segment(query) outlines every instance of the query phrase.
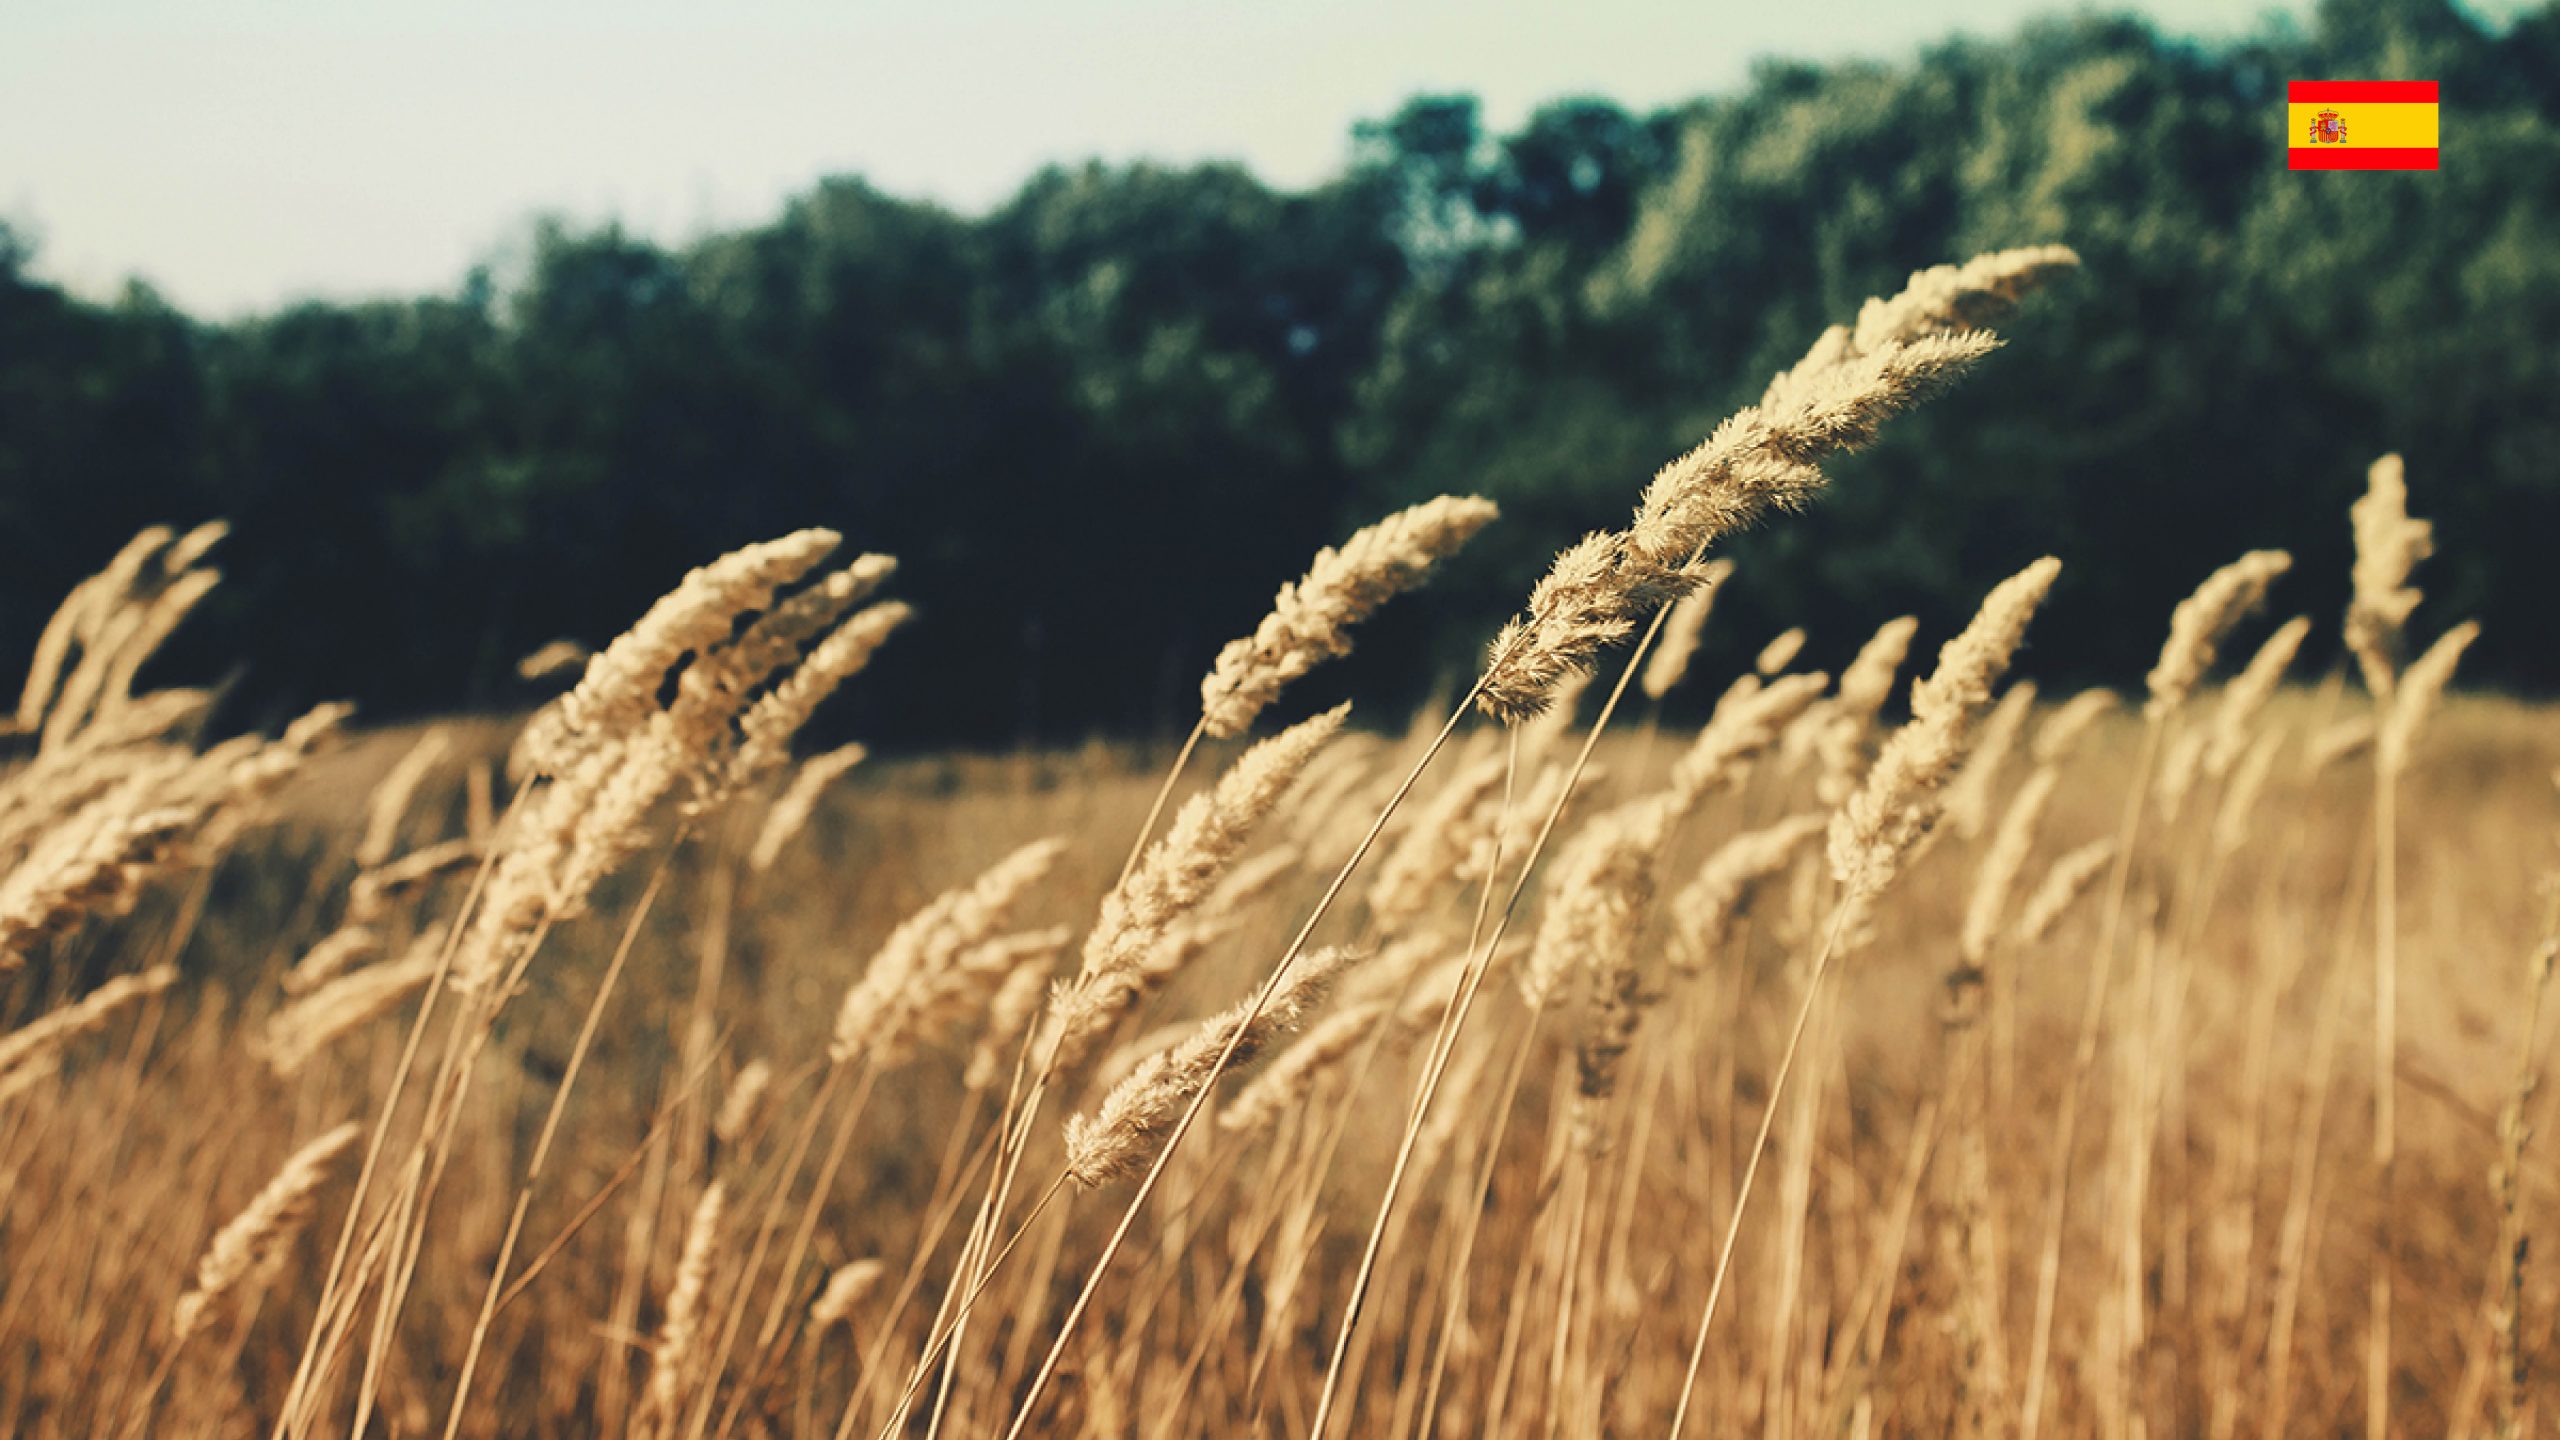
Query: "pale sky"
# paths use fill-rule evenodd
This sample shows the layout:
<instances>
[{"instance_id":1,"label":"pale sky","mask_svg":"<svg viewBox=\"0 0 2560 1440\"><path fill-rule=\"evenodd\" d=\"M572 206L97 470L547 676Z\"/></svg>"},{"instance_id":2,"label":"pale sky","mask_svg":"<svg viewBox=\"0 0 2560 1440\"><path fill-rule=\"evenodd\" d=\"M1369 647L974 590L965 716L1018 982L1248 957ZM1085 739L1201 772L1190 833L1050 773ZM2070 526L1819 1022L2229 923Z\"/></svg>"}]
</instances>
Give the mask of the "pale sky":
<instances>
[{"instance_id":1,"label":"pale sky","mask_svg":"<svg viewBox=\"0 0 2560 1440\"><path fill-rule=\"evenodd\" d=\"M769 217L783 197L830 173L859 173L889 191L982 210L1046 161L1088 158L1240 159L1273 184L1306 185L1341 165L1350 125L1423 90L1472 90L1501 129L1553 97L1600 93L1638 109L1736 86L1755 55L1897 57L1956 32L2002 36L2055 0L1578 0L1274 0L1225 5L1157 0L830 0L232 0L0 0L0 216L38 236L39 272L98 295L136 274L198 314L230 316L306 295L341 298L447 289L541 213L622 221L665 241ZM2127 0L2173 32L2222 36L2248 30L2267 11L2306 14L2310 0Z\"/></svg>"}]
</instances>

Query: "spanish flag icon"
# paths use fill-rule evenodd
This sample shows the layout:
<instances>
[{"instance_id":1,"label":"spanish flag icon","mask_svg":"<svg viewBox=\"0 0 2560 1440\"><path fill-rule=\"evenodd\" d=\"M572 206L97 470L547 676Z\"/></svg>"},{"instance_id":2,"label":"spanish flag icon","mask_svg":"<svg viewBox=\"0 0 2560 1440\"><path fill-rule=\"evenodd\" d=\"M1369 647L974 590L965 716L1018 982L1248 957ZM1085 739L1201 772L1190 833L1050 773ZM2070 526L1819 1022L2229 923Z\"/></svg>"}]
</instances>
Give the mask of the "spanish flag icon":
<instances>
[{"instance_id":1,"label":"spanish flag icon","mask_svg":"<svg viewBox=\"0 0 2560 1440\"><path fill-rule=\"evenodd\" d=\"M2435 81L2293 81L2288 83L2288 168L2295 170L2436 170L2438 166L2438 87Z\"/></svg>"}]
</instances>

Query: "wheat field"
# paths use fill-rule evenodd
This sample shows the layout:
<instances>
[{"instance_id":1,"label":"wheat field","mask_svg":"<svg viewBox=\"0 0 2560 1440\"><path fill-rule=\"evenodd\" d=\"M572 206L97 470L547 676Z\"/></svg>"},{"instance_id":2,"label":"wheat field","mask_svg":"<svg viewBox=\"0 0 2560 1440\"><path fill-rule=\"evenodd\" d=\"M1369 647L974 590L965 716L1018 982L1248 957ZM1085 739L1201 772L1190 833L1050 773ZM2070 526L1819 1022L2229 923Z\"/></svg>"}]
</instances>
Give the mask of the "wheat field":
<instances>
[{"instance_id":1,"label":"wheat field","mask_svg":"<svg viewBox=\"0 0 2560 1440\"><path fill-rule=\"evenodd\" d=\"M2007 672L2068 555L2001 581L1957 635L1887 616L1834 676L1789 631L1738 675L1690 665L1731 567L1716 542L1819 498L1823 462L1960 377L1998 343L1986 326L2074 258L2047 246L1930 270L1823 336L1763 397L1654 477L1629 528L1566 544L1461 697L1406 717L1307 708L1288 688L1498 516L1472 496L1416 505L1329 549L1211 669L1188 744L981 756L794 749L801 730L882 645L932 643L894 593L896 563L808 530L706 564L610 644L528 657L562 689L537 712L366 730L325 706L273 737L205 738L212 691L139 688L143 664L214 584L220 529L146 532L66 601L28 665L0 818L0 1434L48 1436L1025 1436L2538 1435L2554 1433L2556 1273L2530 1245L2560 1197L2543 1060L2560 911L2560 726L2530 703L2448 690L2475 625L2424 601L2427 480L2383 457L2352 514L2300 517L2356 540L2353 594L2293 594L2283 551L2238 554L2157 627L2161 660L2139 687L2045 695ZM1667 725L1665 698L1718 694L1704 727Z\"/></svg>"}]
</instances>

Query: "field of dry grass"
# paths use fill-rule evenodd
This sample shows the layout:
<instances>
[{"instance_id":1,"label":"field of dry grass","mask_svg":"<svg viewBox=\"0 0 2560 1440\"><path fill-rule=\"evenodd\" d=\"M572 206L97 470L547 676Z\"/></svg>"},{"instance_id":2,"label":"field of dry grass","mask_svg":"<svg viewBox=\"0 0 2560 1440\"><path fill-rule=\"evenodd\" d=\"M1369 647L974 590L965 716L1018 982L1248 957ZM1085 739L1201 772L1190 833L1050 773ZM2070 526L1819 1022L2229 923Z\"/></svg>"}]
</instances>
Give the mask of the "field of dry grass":
<instances>
[{"instance_id":1,"label":"field of dry grass","mask_svg":"<svg viewBox=\"0 0 2560 1440\"><path fill-rule=\"evenodd\" d=\"M824 570L835 537L807 531L697 571L539 713L354 733L325 709L275 739L198 743L207 695L133 688L140 661L194 601L213 534L147 536L71 603L27 685L0 821L0 1432L18 1435L1288 1436L2544 1434L2555 1416L2555 1271L2527 1246L2560 1201L2541 1062L2560 849L2560 729L2548 708L2442 691L2467 634L2407 588L2428 543L2387 463L2358 511L2355 596L2288 595L2273 551L2240 558L2161 627L2162 666L2120 699L2000 684L2053 568L2013 577L1957 637L1887 623L1838 677L1805 670L1781 636L1751 674L1678 673L1723 570L1702 558L1718 532L1818 489L1810 464L1969 364L1981 321L2059 259L2027 251L1928 276L1825 340L1764 402L1658 477L1634 528L1568 549L1455 713L1308 718L1281 691L1493 515L1481 502L1434 501L1328 554L1211 673L1191 745L986 756L789 758L799 724L906 620L875 557ZM2348 662L2296 665L2305 627L2346 607ZM1701 730L1658 722L1671 687L1723 694Z\"/></svg>"}]
</instances>

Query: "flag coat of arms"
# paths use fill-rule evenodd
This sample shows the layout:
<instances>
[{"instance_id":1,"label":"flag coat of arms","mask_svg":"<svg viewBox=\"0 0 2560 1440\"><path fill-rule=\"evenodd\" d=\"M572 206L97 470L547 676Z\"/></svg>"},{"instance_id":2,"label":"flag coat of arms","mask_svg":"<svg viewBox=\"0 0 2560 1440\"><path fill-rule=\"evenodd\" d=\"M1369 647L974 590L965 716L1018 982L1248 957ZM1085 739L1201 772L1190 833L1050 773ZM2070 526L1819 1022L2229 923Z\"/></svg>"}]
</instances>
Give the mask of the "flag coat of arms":
<instances>
[{"instance_id":1,"label":"flag coat of arms","mask_svg":"<svg viewBox=\"0 0 2560 1440\"><path fill-rule=\"evenodd\" d=\"M2438 166L2438 87L2435 81L2292 81L2288 87L2288 161L2292 170L2436 170Z\"/></svg>"}]
</instances>

